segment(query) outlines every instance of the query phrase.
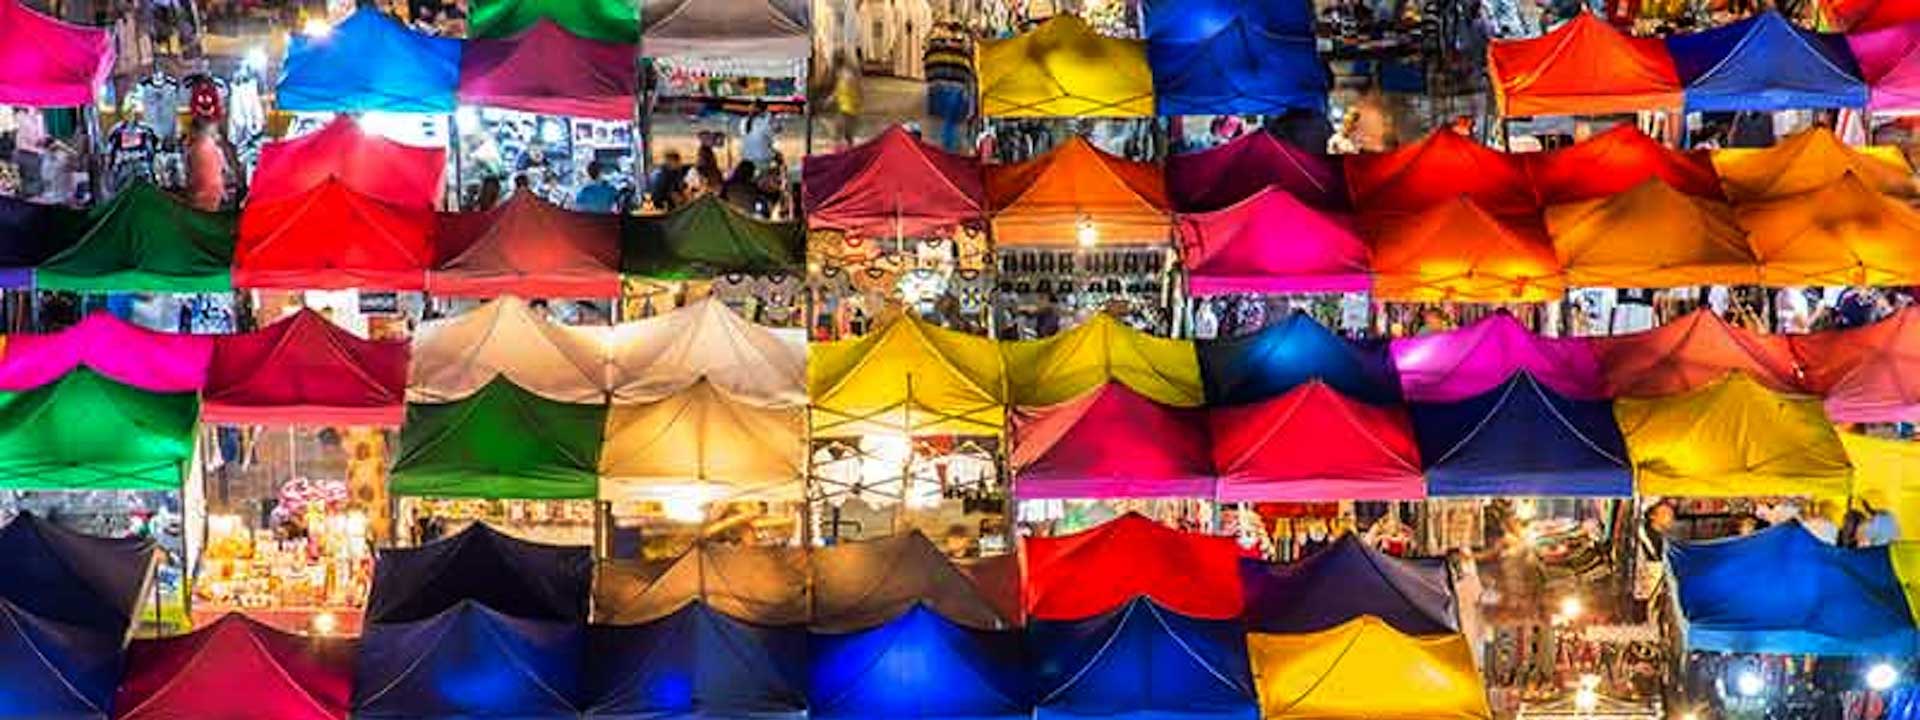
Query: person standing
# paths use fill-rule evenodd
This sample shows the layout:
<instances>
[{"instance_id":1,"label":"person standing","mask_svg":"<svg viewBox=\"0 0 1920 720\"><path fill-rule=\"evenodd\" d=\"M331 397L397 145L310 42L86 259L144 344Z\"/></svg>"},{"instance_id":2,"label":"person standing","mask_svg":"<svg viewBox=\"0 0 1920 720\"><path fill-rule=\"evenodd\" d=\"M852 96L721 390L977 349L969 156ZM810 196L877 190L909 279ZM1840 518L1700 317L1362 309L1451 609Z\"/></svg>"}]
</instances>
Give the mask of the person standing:
<instances>
[{"instance_id":1,"label":"person standing","mask_svg":"<svg viewBox=\"0 0 1920 720\"><path fill-rule=\"evenodd\" d=\"M604 168L600 162L590 162L587 168L589 182L576 193L572 208L577 211L595 213L611 213L615 207L618 195L617 190L603 178Z\"/></svg>"},{"instance_id":2,"label":"person standing","mask_svg":"<svg viewBox=\"0 0 1920 720\"><path fill-rule=\"evenodd\" d=\"M776 146L779 128L773 115L768 111L764 101L756 100L747 116L741 121L740 130L742 137L742 159L753 164L754 167L770 167L776 154Z\"/></svg>"},{"instance_id":3,"label":"person standing","mask_svg":"<svg viewBox=\"0 0 1920 720\"><path fill-rule=\"evenodd\" d=\"M228 159L220 137L220 124L217 119L195 116L187 150L188 201L193 208L209 212L220 210L226 198Z\"/></svg>"}]
</instances>

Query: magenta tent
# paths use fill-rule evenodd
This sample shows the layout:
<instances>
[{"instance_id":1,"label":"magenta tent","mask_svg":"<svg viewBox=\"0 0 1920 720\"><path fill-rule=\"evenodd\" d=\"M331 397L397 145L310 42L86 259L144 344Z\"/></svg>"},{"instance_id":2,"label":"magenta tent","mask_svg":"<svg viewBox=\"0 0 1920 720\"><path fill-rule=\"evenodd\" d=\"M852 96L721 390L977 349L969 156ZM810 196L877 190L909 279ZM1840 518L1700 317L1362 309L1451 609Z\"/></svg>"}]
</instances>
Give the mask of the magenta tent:
<instances>
[{"instance_id":1,"label":"magenta tent","mask_svg":"<svg viewBox=\"0 0 1920 720\"><path fill-rule=\"evenodd\" d=\"M100 310L73 326L52 334L17 334L6 337L4 358L0 360L0 391L24 391L51 384L78 367L90 368L116 382L153 392L166 393L198 391L203 385L212 352L212 337L157 332L138 327Z\"/></svg>"},{"instance_id":2,"label":"magenta tent","mask_svg":"<svg viewBox=\"0 0 1920 720\"><path fill-rule=\"evenodd\" d=\"M1110 382L1070 401L1049 406L1017 408L1013 415L1013 449L1011 457L1016 497L1023 499L1044 498L1097 499L1139 497L1211 497L1214 488L1206 410L1161 405L1116 382Z\"/></svg>"},{"instance_id":3,"label":"magenta tent","mask_svg":"<svg viewBox=\"0 0 1920 720\"><path fill-rule=\"evenodd\" d=\"M1584 338L1548 338L1531 333L1510 314L1502 311L1462 328L1446 332L1393 340L1390 348L1406 399L1416 402L1456 402L1491 391L1505 383L1513 375L1524 371L1559 395L1582 400L1595 400L1609 397L1605 375L1590 343Z\"/></svg>"},{"instance_id":4,"label":"magenta tent","mask_svg":"<svg viewBox=\"0 0 1920 720\"><path fill-rule=\"evenodd\" d=\"M0 104L39 107L75 107L92 104L96 87L105 83L114 63L113 42L108 30L65 23L36 11L17 0L0 0Z\"/></svg>"},{"instance_id":5,"label":"magenta tent","mask_svg":"<svg viewBox=\"0 0 1920 720\"><path fill-rule=\"evenodd\" d=\"M1181 249L1181 260L1189 274L1191 293L1202 296L1233 293L1358 292L1369 288L1369 248L1355 231L1349 217L1316 210L1278 186L1268 186L1242 201L1218 211L1176 216L1176 232Z\"/></svg>"},{"instance_id":6,"label":"magenta tent","mask_svg":"<svg viewBox=\"0 0 1920 720\"><path fill-rule=\"evenodd\" d=\"M286 199L307 194L331 180L360 195L399 207L432 209L441 199L446 160L444 149L412 146L367 133L350 116L340 115L319 130L302 136L266 143L261 149L259 160L248 191L248 204Z\"/></svg>"},{"instance_id":7,"label":"magenta tent","mask_svg":"<svg viewBox=\"0 0 1920 720\"><path fill-rule=\"evenodd\" d=\"M577 37L545 18L512 38L467 40L463 53L457 97L461 103L512 109L535 113L605 119L630 119L636 111L635 101L638 79L635 48L631 45Z\"/></svg>"},{"instance_id":8,"label":"magenta tent","mask_svg":"<svg viewBox=\"0 0 1920 720\"><path fill-rule=\"evenodd\" d=\"M1862 76L1869 88L1868 109L1876 111L1920 111L1920 22L1910 22L1865 32L1851 33L1845 37L1859 64Z\"/></svg>"},{"instance_id":9,"label":"magenta tent","mask_svg":"<svg viewBox=\"0 0 1920 720\"><path fill-rule=\"evenodd\" d=\"M1180 212L1207 212L1225 209L1245 200L1270 186L1282 188L1310 206L1327 209L1345 209L1349 204L1340 166L1326 156L1308 152L1264 132L1257 131L1204 151L1169 156L1166 161L1167 188L1175 209Z\"/></svg>"}]
</instances>

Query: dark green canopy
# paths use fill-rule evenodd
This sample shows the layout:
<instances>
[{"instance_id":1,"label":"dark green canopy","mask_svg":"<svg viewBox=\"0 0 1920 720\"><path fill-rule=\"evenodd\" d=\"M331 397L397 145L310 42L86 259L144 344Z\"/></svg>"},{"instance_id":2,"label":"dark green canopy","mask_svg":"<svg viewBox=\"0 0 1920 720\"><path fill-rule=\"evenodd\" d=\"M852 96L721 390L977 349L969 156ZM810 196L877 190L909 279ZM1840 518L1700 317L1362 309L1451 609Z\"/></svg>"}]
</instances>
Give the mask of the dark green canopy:
<instances>
[{"instance_id":1,"label":"dark green canopy","mask_svg":"<svg viewBox=\"0 0 1920 720\"><path fill-rule=\"evenodd\" d=\"M795 269L804 259L806 236L804 228L799 222L770 222L756 219L715 196L706 195L664 216L629 218L623 227L622 273L630 275L662 279L699 278L731 273L761 274Z\"/></svg>"},{"instance_id":2,"label":"dark green canopy","mask_svg":"<svg viewBox=\"0 0 1920 720\"><path fill-rule=\"evenodd\" d=\"M18 490L178 490L194 451L198 401L196 393L154 393L118 383L87 368L74 369L52 383L28 391L0 392L0 488Z\"/></svg>"},{"instance_id":3,"label":"dark green canopy","mask_svg":"<svg viewBox=\"0 0 1920 720\"><path fill-rule=\"evenodd\" d=\"M390 489L398 495L514 499L567 499L596 497L597 469L608 406L561 403L534 395L499 375L470 396L448 404L409 404L401 435L401 452L391 474Z\"/></svg>"},{"instance_id":4,"label":"dark green canopy","mask_svg":"<svg viewBox=\"0 0 1920 720\"><path fill-rule=\"evenodd\" d=\"M230 292L230 271L236 242L237 214L228 212L205 212L190 207L182 199L142 181L120 192L113 200L90 211L79 239L36 269L36 283L40 288L89 292Z\"/></svg>"},{"instance_id":5,"label":"dark green canopy","mask_svg":"<svg viewBox=\"0 0 1920 720\"><path fill-rule=\"evenodd\" d=\"M517 35L545 19L579 37L615 43L636 43L640 33L639 12L634 0L476 0L470 4L469 37L474 39L507 38Z\"/></svg>"}]
</instances>

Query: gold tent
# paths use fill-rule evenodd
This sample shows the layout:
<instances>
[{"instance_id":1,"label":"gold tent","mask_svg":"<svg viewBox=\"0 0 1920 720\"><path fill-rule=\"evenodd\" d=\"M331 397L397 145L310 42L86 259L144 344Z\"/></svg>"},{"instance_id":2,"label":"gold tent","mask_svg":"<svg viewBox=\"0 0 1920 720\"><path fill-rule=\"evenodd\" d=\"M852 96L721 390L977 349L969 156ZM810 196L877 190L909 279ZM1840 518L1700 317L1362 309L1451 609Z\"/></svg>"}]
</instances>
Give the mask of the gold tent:
<instances>
[{"instance_id":1,"label":"gold tent","mask_svg":"<svg viewBox=\"0 0 1920 720\"><path fill-rule=\"evenodd\" d=\"M1073 399L1114 380L1159 404L1187 407L1201 406L1204 400L1196 353L1192 341L1160 337L1132 328L1107 313L1097 313L1083 325L1044 339L1000 343L1009 373L1010 404L1022 406L1050 406Z\"/></svg>"},{"instance_id":2,"label":"gold tent","mask_svg":"<svg viewBox=\"0 0 1920 720\"><path fill-rule=\"evenodd\" d=\"M1144 42L1104 37L1073 14L1059 14L1013 39L981 41L975 52L983 117L1144 117L1154 115L1154 90Z\"/></svg>"},{"instance_id":3,"label":"gold tent","mask_svg":"<svg viewBox=\"0 0 1920 720\"><path fill-rule=\"evenodd\" d=\"M1551 206L1546 211L1547 228L1569 285L1577 287L1660 288L1705 284L1749 285L1758 282L1759 265L1729 204L1684 193L1653 177L1627 191L1608 197Z\"/></svg>"},{"instance_id":4,"label":"gold tent","mask_svg":"<svg viewBox=\"0 0 1920 720\"><path fill-rule=\"evenodd\" d=\"M1262 718L1313 720L1473 720L1493 717L1467 640L1461 635L1411 636L1402 634L1374 616L1362 616L1321 632L1292 635L1254 633L1247 636L1248 648Z\"/></svg>"},{"instance_id":5,"label":"gold tent","mask_svg":"<svg viewBox=\"0 0 1920 720\"><path fill-rule=\"evenodd\" d=\"M1799 193L1740 204L1737 218L1749 233L1748 241L1760 263L1762 284L1773 286L1902 286L1920 283L1920 213L1904 202L1881 192L1852 170L1825 185Z\"/></svg>"},{"instance_id":6,"label":"gold tent","mask_svg":"<svg viewBox=\"0 0 1920 720\"><path fill-rule=\"evenodd\" d=\"M704 502L742 500L798 500L803 494L806 449L804 408L798 407L763 407L740 399L703 380L675 394L654 402L614 405L609 409L600 462L600 499L612 501L665 501Z\"/></svg>"},{"instance_id":7,"label":"gold tent","mask_svg":"<svg viewBox=\"0 0 1920 720\"><path fill-rule=\"evenodd\" d=\"M1741 372L1733 372L1715 382L1683 394L1651 399L1619 398L1614 409L1634 468L1637 492L1649 495L1705 497L1791 496L1839 497L1847 494L1852 471L1846 451L1817 397L1775 393Z\"/></svg>"},{"instance_id":8,"label":"gold tent","mask_svg":"<svg viewBox=\"0 0 1920 720\"><path fill-rule=\"evenodd\" d=\"M1852 498L1878 511L1890 512L1899 528L1901 541L1920 541L1920 442L1874 437L1852 433L1841 433L1840 437L1854 470Z\"/></svg>"},{"instance_id":9,"label":"gold tent","mask_svg":"<svg viewBox=\"0 0 1920 720\"><path fill-rule=\"evenodd\" d=\"M1826 128L1813 128L1791 136L1768 148L1721 149L1713 152L1712 159L1728 197L1736 203L1793 195L1823 187L1850 171L1879 191L1903 197L1914 196L1913 168L1899 148L1892 146L1850 147Z\"/></svg>"},{"instance_id":10,"label":"gold tent","mask_svg":"<svg viewBox=\"0 0 1920 720\"><path fill-rule=\"evenodd\" d=\"M808 381L812 405L812 430L815 437L854 437L866 435L1000 435L1004 422L1007 386L1005 366L996 342L988 338L939 327L910 314L896 314L867 335L811 345L808 360Z\"/></svg>"}]
</instances>

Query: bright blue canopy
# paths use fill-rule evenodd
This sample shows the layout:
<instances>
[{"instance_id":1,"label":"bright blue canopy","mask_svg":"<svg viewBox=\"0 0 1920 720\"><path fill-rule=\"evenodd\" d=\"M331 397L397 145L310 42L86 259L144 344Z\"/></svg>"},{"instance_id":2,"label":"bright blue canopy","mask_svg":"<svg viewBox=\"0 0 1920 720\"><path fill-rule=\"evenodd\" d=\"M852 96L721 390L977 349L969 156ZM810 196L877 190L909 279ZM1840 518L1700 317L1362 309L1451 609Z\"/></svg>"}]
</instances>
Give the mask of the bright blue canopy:
<instances>
[{"instance_id":1,"label":"bright blue canopy","mask_svg":"<svg viewBox=\"0 0 1920 720\"><path fill-rule=\"evenodd\" d=\"M1874 655L1901 656L1920 652L1919 636L1887 547L1843 548L1825 543L1797 523L1787 523L1744 537L1670 545L1668 554L1691 649L1728 652L1857 656Z\"/></svg>"},{"instance_id":2,"label":"bright blue canopy","mask_svg":"<svg viewBox=\"0 0 1920 720\"><path fill-rule=\"evenodd\" d=\"M1240 622L1192 619L1161 608L1148 599L1138 598L1102 616L1080 621L1033 621L1028 630L1032 674L1037 685L1037 717L1134 717L1166 720L1257 719L1259 714L1246 652L1245 631Z\"/></svg>"},{"instance_id":3,"label":"bright blue canopy","mask_svg":"<svg viewBox=\"0 0 1920 720\"><path fill-rule=\"evenodd\" d=\"M1151 0L1146 10L1148 55L1159 115L1220 114L1282 114L1291 108L1325 110L1331 75L1316 53L1312 8L1303 0Z\"/></svg>"},{"instance_id":4,"label":"bright blue canopy","mask_svg":"<svg viewBox=\"0 0 1920 720\"><path fill-rule=\"evenodd\" d=\"M410 622L434 616L462 601L474 601L513 617L581 623L586 621L592 576L591 548L584 546L561 546L533 543L508 536L482 523L474 523L455 535L416 547L383 550L378 554L366 612L367 622Z\"/></svg>"},{"instance_id":5,"label":"bright blue canopy","mask_svg":"<svg viewBox=\"0 0 1920 720\"><path fill-rule=\"evenodd\" d=\"M372 624L365 632L357 662L353 691L354 718L483 717L578 718L585 630L581 624L511 618L469 601L464 601L435 616L415 622Z\"/></svg>"},{"instance_id":6,"label":"bright blue canopy","mask_svg":"<svg viewBox=\"0 0 1920 720\"><path fill-rule=\"evenodd\" d=\"M49 620L96 630L110 637L125 637L156 559L154 542L140 538L107 538L84 535L62 527L31 513L21 513L0 530L0 597L29 613Z\"/></svg>"},{"instance_id":7,"label":"bright blue canopy","mask_svg":"<svg viewBox=\"0 0 1920 720\"><path fill-rule=\"evenodd\" d=\"M113 699L114 688L120 681L120 662L127 635L62 623L36 616L8 600L0 599L0 718L104 718Z\"/></svg>"},{"instance_id":8,"label":"bright blue canopy","mask_svg":"<svg viewBox=\"0 0 1920 720\"><path fill-rule=\"evenodd\" d=\"M384 111L389 112L451 113L455 108L462 45L459 40L422 35L373 8L363 6L323 36L295 35L290 41L277 91L276 107L291 111L328 112Z\"/></svg>"},{"instance_id":9,"label":"bright blue canopy","mask_svg":"<svg viewBox=\"0 0 1920 720\"><path fill-rule=\"evenodd\" d=\"M1624 442L1609 401L1581 401L1563 397L1522 371L1489 392L1454 403L1412 403L1410 411L1427 477L1430 496L1632 496L1633 487Z\"/></svg>"},{"instance_id":10,"label":"bright blue canopy","mask_svg":"<svg viewBox=\"0 0 1920 720\"><path fill-rule=\"evenodd\" d=\"M1869 94L1853 54L1842 35L1817 33L1800 28L1771 10L1759 16L1704 31L1668 37L1667 44L1683 82L1686 111L1772 111L1794 109L1865 107Z\"/></svg>"},{"instance_id":11,"label":"bright blue canopy","mask_svg":"<svg viewBox=\"0 0 1920 720\"><path fill-rule=\"evenodd\" d=\"M1196 343L1206 397L1209 405L1232 405L1256 402L1278 396L1310 380L1319 379L1343 395L1374 404L1388 404L1400 400L1400 386L1385 343L1366 341L1351 341L1333 333L1304 313L1295 313L1277 323L1245 337Z\"/></svg>"},{"instance_id":12,"label":"bright blue canopy","mask_svg":"<svg viewBox=\"0 0 1920 720\"><path fill-rule=\"evenodd\" d=\"M696 601L665 617L637 626L593 626L589 639L589 704L592 717L658 720L686 720L748 717L763 720L806 717L805 676L807 635L804 629L767 627L734 620Z\"/></svg>"},{"instance_id":13,"label":"bright blue canopy","mask_svg":"<svg viewBox=\"0 0 1920 720\"><path fill-rule=\"evenodd\" d=\"M1450 634L1457 631L1453 594L1444 564L1436 560L1411 560L1392 557L1366 545L1349 532L1321 551L1286 566L1247 559L1240 563L1245 600L1244 621L1251 632L1302 634L1331 629L1362 615L1373 615L1403 633L1414 635Z\"/></svg>"},{"instance_id":14,"label":"bright blue canopy","mask_svg":"<svg viewBox=\"0 0 1920 720\"><path fill-rule=\"evenodd\" d=\"M976 631L949 622L924 606L917 606L885 625L849 634L815 634L811 636L812 661L808 692L811 718L843 718L867 720L890 720L911 718L959 720L1013 720L1030 717L1031 705L1023 669L1020 634L1016 631Z\"/></svg>"}]
</instances>

